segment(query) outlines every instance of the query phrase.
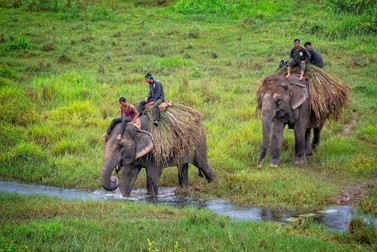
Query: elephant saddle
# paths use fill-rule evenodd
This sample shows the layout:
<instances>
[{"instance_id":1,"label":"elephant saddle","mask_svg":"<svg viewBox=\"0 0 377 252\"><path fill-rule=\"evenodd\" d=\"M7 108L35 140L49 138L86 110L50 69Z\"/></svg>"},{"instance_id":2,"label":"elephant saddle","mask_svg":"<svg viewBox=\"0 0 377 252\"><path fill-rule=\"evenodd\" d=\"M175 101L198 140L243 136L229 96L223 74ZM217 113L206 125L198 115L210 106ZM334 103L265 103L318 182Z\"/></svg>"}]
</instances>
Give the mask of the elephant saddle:
<instances>
[{"instance_id":1,"label":"elephant saddle","mask_svg":"<svg viewBox=\"0 0 377 252\"><path fill-rule=\"evenodd\" d=\"M140 118L137 118L134 123L133 126L134 126L139 130L141 130L141 123L139 119ZM127 125L132 125L131 122L128 122Z\"/></svg>"},{"instance_id":2,"label":"elephant saddle","mask_svg":"<svg viewBox=\"0 0 377 252\"><path fill-rule=\"evenodd\" d=\"M169 101L165 101L160 104L159 107L160 112L162 112L166 111L167 107L169 107L173 106L173 101L172 103L169 99ZM145 105L145 109L150 109L154 107L154 105L150 102Z\"/></svg>"}]
</instances>

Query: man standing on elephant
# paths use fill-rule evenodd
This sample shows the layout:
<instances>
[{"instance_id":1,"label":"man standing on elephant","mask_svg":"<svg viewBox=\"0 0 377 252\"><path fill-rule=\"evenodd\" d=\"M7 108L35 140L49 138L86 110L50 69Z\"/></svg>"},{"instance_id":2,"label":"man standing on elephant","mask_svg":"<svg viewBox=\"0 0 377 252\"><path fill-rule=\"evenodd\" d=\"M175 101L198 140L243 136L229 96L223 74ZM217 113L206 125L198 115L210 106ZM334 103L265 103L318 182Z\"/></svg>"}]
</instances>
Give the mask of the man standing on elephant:
<instances>
[{"instance_id":1,"label":"man standing on elephant","mask_svg":"<svg viewBox=\"0 0 377 252\"><path fill-rule=\"evenodd\" d=\"M163 102L164 102L165 97L162 85L160 81L156 80L154 80L152 74L148 72L145 76L145 81L150 84L149 85L149 89L150 88L148 96L142 101L141 101L139 106L137 110L140 114L142 112L148 102L151 102L151 105L154 105L154 123L157 127L158 126L158 122L160 118L160 116L159 105Z\"/></svg>"},{"instance_id":2,"label":"man standing on elephant","mask_svg":"<svg viewBox=\"0 0 377 252\"><path fill-rule=\"evenodd\" d=\"M300 40L295 38L294 43L295 47L291 50L290 56L290 60L288 61L288 65L287 69L288 73L286 77L290 77L290 71L292 67L300 66L301 71L299 80L306 80L303 76L306 68L306 63L310 61L311 59L311 55L305 48L301 47L300 46Z\"/></svg>"}]
</instances>

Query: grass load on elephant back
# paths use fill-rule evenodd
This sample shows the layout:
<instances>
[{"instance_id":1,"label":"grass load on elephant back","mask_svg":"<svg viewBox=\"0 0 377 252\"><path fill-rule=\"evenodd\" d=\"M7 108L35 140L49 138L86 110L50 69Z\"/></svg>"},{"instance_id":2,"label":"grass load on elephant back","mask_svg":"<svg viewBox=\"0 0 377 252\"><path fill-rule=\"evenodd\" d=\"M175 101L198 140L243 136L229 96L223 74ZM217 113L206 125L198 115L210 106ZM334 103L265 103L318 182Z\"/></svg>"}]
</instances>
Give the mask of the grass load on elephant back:
<instances>
[{"instance_id":1,"label":"grass load on elephant back","mask_svg":"<svg viewBox=\"0 0 377 252\"><path fill-rule=\"evenodd\" d=\"M310 105L312 121L322 121L328 118L337 119L342 110L343 106L347 106L349 100L349 96L352 89L341 80L330 74L322 69L308 63L304 76L308 82L310 98ZM257 90L257 96L258 108L261 108L262 103L261 96L263 94L267 91L265 86L262 83ZM288 74L286 65L277 70L275 74L284 76Z\"/></svg>"},{"instance_id":2,"label":"grass load on elephant back","mask_svg":"<svg viewBox=\"0 0 377 252\"><path fill-rule=\"evenodd\" d=\"M185 155L193 150L196 151L196 147L202 136L203 132L203 128L201 115L197 112L186 106L180 104L174 103L174 105L166 108L166 111L160 111L160 119L158 127L153 125L154 109L152 108L146 108L142 113L142 115L147 115L150 119L149 131L153 135L154 139L153 153L156 160L157 164L167 164L167 160L172 159L177 160L178 164L183 164L182 161Z\"/></svg>"}]
</instances>

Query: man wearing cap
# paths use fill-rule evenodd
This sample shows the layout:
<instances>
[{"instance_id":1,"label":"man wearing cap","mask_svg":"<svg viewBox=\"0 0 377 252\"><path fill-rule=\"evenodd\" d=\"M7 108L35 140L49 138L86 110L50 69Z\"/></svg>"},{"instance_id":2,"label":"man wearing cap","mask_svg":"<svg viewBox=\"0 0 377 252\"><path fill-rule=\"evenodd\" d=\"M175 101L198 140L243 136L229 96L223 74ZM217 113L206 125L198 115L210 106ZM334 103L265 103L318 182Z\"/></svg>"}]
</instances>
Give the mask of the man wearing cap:
<instances>
[{"instance_id":1,"label":"man wearing cap","mask_svg":"<svg viewBox=\"0 0 377 252\"><path fill-rule=\"evenodd\" d=\"M301 47L300 46L300 40L295 38L294 43L295 47L291 50L290 56L290 60L288 61L288 65L287 69L288 73L286 77L290 77L290 71L292 67L300 66L301 71L299 80L306 80L303 76L306 68L306 63L310 61L311 59L311 55L305 48Z\"/></svg>"},{"instance_id":2,"label":"man wearing cap","mask_svg":"<svg viewBox=\"0 0 377 252\"><path fill-rule=\"evenodd\" d=\"M154 123L157 127L158 126L158 122L160 118L160 116L159 105L163 102L164 102L165 97L162 85L158 80L154 80L152 74L148 72L145 76L145 81L150 84L149 85L149 89L150 88L148 96L142 101L141 101L139 106L137 110L140 114L142 112L145 107L145 105L149 102L154 105Z\"/></svg>"},{"instance_id":3,"label":"man wearing cap","mask_svg":"<svg viewBox=\"0 0 377 252\"><path fill-rule=\"evenodd\" d=\"M311 58L310 63L318 67L322 68L324 65L323 60L319 52L318 52L314 49L312 47L310 42L306 42L304 45L306 50L311 54Z\"/></svg>"}]
</instances>

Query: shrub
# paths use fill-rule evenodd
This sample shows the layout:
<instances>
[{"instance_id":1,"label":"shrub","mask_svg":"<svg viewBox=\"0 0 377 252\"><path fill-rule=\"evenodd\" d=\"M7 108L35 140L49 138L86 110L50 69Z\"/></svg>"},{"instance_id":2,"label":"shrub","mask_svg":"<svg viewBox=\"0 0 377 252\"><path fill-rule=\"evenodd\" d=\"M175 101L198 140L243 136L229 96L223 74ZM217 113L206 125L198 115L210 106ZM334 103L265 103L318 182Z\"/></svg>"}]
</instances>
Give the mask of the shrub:
<instances>
[{"instance_id":1,"label":"shrub","mask_svg":"<svg viewBox=\"0 0 377 252\"><path fill-rule=\"evenodd\" d=\"M11 41L9 41L5 46L5 51L9 51L7 52L14 51L20 51L28 49L30 46L30 44L27 39L26 39L22 37L15 40Z\"/></svg>"},{"instance_id":2,"label":"shrub","mask_svg":"<svg viewBox=\"0 0 377 252\"><path fill-rule=\"evenodd\" d=\"M363 85L359 85L355 87L355 90L359 92L363 93L369 96L376 96L377 94L377 86L365 85L361 84Z\"/></svg>"},{"instance_id":3,"label":"shrub","mask_svg":"<svg viewBox=\"0 0 377 252\"><path fill-rule=\"evenodd\" d=\"M38 117L33 105L28 98L24 98L27 96L24 91L12 86L6 86L0 89L0 121L3 121L7 123L26 125L30 123L34 123Z\"/></svg>"},{"instance_id":4,"label":"shrub","mask_svg":"<svg viewBox=\"0 0 377 252\"><path fill-rule=\"evenodd\" d=\"M40 160L44 158L45 158L45 153L40 146L34 143L35 142L31 142L25 143L27 142L21 142L21 143L15 146L11 151L3 153L0 157L0 160L4 162L6 161L17 160L23 160L27 161L34 160Z\"/></svg>"},{"instance_id":5,"label":"shrub","mask_svg":"<svg viewBox=\"0 0 377 252\"><path fill-rule=\"evenodd\" d=\"M0 67L0 77L5 78L7 78L12 79L17 77L17 75L14 70L7 66L4 66Z\"/></svg>"},{"instance_id":6,"label":"shrub","mask_svg":"<svg viewBox=\"0 0 377 252\"><path fill-rule=\"evenodd\" d=\"M363 13L372 13L372 12L376 13L377 5L377 1L373 0L328 0L328 5L329 3L331 9L339 12L348 13L360 14Z\"/></svg>"}]
</instances>

